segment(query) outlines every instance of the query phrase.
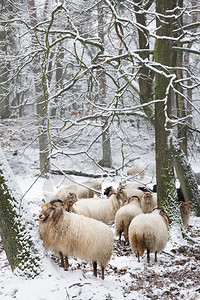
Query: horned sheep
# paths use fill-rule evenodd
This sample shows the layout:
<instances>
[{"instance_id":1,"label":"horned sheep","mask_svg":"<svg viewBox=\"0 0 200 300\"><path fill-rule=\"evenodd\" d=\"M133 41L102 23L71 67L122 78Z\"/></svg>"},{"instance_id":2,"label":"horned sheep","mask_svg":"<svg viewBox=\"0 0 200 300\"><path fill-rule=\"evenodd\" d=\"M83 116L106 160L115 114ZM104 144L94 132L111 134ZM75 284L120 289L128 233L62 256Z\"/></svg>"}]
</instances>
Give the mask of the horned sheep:
<instances>
[{"instance_id":1,"label":"horned sheep","mask_svg":"<svg viewBox=\"0 0 200 300\"><path fill-rule=\"evenodd\" d=\"M147 263L150 263L150 253L155 253L155 262L157 262L157 253L161 251L165 248L167 242L168 236L168 226L171 222L166 212L163 209L155 208L151 213L138 215L131 222L129 228L129 241L132 251L137 253L138 261L139 262L141 257L144 253L145 250L147 250Z\"/></svg>"},{"instance_id":2,"label":"horned sheep","mask_svg":"<svg viewBox=\"0 0 200 300\"><path fill-rule=\"evenodd\" d=\"M124 238L126 243L128 243L128 229L131 222L134 217L138 215L143 213L140 207L140 199L136 196L132 196L125 202L124 206L119 209L116 214L115 219L115 230L116 236L119 236L119 240L121 244L121 236L123 232Z\"/></svg>"},{"instance_id":3,"label":"horned sheep","mask_svg":"<svg viewBox=\"0 0 200 300\"><path fill-rule=\"evenodd\" d=\"M77 214L81 214L88 217L101 221L107 224L110 222L114 221L116 212L120 207L124 205L125 201L127 200L127 196L125 192L122 190L118 190L117 193L113 194L107 199L83 199L79 201L78 201L71 205L69 204L69 200L64 201L63 204L64 209L68 211L71 211Z\"/></svg>"},{"instance_id":4,"label":"horned sheep","mask_svg":"<svg viewBox=\"0 0 200 300\"><path fill-rule=\"evenodd\" d=\"M142 197L141 200L141 208L144 214L145 213L149 213L151 212L153 208L157 206L157 193L153 193L145 192Z\"/></svg>"},{"instance_id":5,"label":"horned sheep","mask_svg":"<svg viewBox=\"0 0 200 300\"><path fill-rule=\"evenodd\" d=\"M181 216L182 222L185 229L187 228L189 221L191 210L192 202L190 201L186 202L182 202L182 200L179 205Z\"/></svg>"},{"instance_id":6,"label":"horned sheep","mask_svg":"<svg viewBox=\"0 0 200 300\"><path fill-rule=\"evenodd\" d=\"M68 257L74 257L82 259L88 262L93 262L93 273L97 278L97 261L101 266L102 275L101 278L104 279L104 271L112 254L114 239L112 231L106 224L74 213L64 212L63 208L64 207L49 203L43 203L39 217L39 225L40 235L43 241L46 250L56 255L60 255L65 257L65 263L64 268L68 269L69 265L68 261Z\"/></svg>"}]
</instances>

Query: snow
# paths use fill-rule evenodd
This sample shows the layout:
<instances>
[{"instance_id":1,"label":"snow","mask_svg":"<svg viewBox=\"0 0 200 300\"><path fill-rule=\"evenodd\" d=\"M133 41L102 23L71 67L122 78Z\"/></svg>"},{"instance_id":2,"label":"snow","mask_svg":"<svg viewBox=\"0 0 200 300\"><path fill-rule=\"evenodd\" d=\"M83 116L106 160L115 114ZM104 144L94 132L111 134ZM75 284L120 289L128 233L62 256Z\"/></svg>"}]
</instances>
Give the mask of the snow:
<instances>
[{"instance_id":1,"label":"snow","mask_svg":"<svg viewBox=\"0 0 200 300\"><path fill-rule=\"evenodd\" d=\"M93 276L91 263L87 264L79 259L73 258L69 259L70 267L68 271L64 271L58 264L58 260L48 254L45 271L37 278L33 280L25 280L12 274L2 245L0 242L0 300L10 300L14 299L19 300L63 300L70 299L85 300L94 299L106 300L161 299L200 299L200 283L199 279L200 273L200 250L199 244L191 245L187 241L176 238L177 233L174 229L172 233L174 244L169 240L166 247L162 252L158 254L158 262L154 263L154 255L151 253L151 263L147 264L145 254L138 263L135 256L131 251L129 246L122 244L120 245L116 236L115 239L115 244L112 256L105 273L105 280L101 280L99 272L97 279ZM21 139L17 136L17 140L11 141L10 136L4 136L4 140L2 144L3 149L15 176L15 179L19 185L29 205L35 224L44 197L47 201L57 190L63 186L73 184L70 179L80 182L88 181L88 178L78 177L71 175L66 177L59 175L51 175L47 178L38 177L39 173L38 164L38 154L37 147L33 143L26 151L22 151ZM151 138L145 137L145 139L137 136L144 133L135 130L134 135L135 143L135 147L132 153L132 157L142 157L137 161L137 166L148 166L145 177L144 182L153 184L152 180L153 172L155 169L154 152L148 150L148 144ZM200 226L200 218L191 216L188 232L194 239L200 243L200 238L199 234ZM103 189L111 184L116 187L120 179L124 176L124 173L113 178L101 179L103 185ZM75 163L76 159L67 160L67 169L79 169ZM21 128L19 125L20 122L10 121L8 128L15 128L17 134L17 128ZM194 168L196 172L200 172L200 162L196 156L194 162ZM59 161L56 160L60 167L65 165L65 157L59 156ZM120 160L117 154L117 149L114 149L114 161ZM94 173L93 163L87 170L88 173ZM12 155L17 146L19 153L16 157ZM81 165L81 170L85 172L84 161ZM112 223L111 227L114 234L114 226ZM6 133L6 127L3 131Z\"/></svg>"}]
</instances>

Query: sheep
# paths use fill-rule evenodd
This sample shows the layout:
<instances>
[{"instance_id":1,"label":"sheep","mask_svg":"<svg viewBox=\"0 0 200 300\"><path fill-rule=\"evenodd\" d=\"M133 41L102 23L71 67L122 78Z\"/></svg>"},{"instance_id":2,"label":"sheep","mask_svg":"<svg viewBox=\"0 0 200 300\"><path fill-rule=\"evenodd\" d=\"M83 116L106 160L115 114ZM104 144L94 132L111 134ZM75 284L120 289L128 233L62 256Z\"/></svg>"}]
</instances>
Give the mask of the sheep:
<instances>
[{"instance_id":1,"label":"sheep","mask_svg":"<svg viewBox=\"0 0 200 300\"><path fill-rule=\"evenodd\" d=\"M128 198L129 197L135 196L139 197L140 201L141 200L144 194L144 192L138 189L127 188L123 189L126 193Z\"/></svg>"},{"instance_id":2,"label":"sheep","mask_svg":"<svg viewBox=\"0 0 200 300\"><path fill-rule=\"evenodd\" d=\"M83 199L79 201L70 206L67 200L63 202L63 206L65 210L71 211L77 214L81 214L88 217L101 221L107 224L113 221L114 221L116 212L124 203L127 199L127 197L126 193L122 190L117 190L117 194L113 194L107 199Z\"/></svg>"},{"instance_id":3,"label":"sheep","mask_svg":"<svg viewBox=\"0 0 200 300\"><path fill-rule=\"evenodd\" d=\"M159 208L155 208L151 213L138 215L131 221L128 232L129 236L129 241L132 251L137 253L138 262L140 262L140 258L144 253L145 250L147 250L147 263L150 263L150 253L155 253L155 262L157 262L157 253L161 251L165 248L167 242L168 236L168 227L171 222L170 218L164 210Z\"/></svg>"},{"instance_id":4,"label":"sheep","mask_svg":"<svg viewBox=\"0 0 200 300\"><path fill-rule=\"evenodd\" d=\"M108 196L106 197L108 198L113 194L117 192L117 190L112 187L114 186L110 186L106 188L105 187L104 194L104 195Z\"/></svg>"},{"instance_id":5,"label":"sheep","mask_svg":"<svg viewBox=\"0 0 200 300\"><path fill-rule=\"evenodd\" d=\"M120 207L115 216L115 230L116 236L119 236L119 240L121 244L121 235L123 232L124 238L126 243L128 243L128 228L133 218L137 215L142 214L142 211L140 205L140 201L139 197L135 196L131 196L125 203L124 206Z\"/></svg>"},{"instance_id":6,"label":"sheep","mask_svg":"<svg viewBox=\"0 0 200 300\"><path fill-rule=\"evenodd\" d=\"M143 213L147 213L151 212L153 208L157 206L157 194L155 193L151 194L153 193L145 192L147 193L144 193L142 198L141 201L141 208L143 212Z\"/></svg>"},{"instance_id":7,"label":"sheep","mask_svg":"<svg viewBox=\"0 0 200 300\"><path fill-rule=\"evenodd\" d=\"M67 270L69 266L68 257L74 257L82 259L88 262L93 262L93 273L96 278L97 276L97 261L101 266L102 275L101 278L104 279L104 271L112 254L114 243L114 239L113 234L109 226L101 222L79 215L73 213L65 212L62 206L58 206L50 203L44 203L42 206L39 216L39 231L46 251L54 253L56 255L60 255L65 257L64 269Z\"/></svg>"},{"instance_id":8,"label":"sheep","mask_svg":"<svg viewBox=\"0 0 200 300\"><path fill-rule=\"evenodd\" d=\"M90 198L94 197L95 193L97 193L93 190L100 191L101 191L101 183L100 183L97 181L89 181L91 182L87 182L81 183L85 185L85 186L80 185L76 185L60 188L62 189L58 190L54 197L52 197L51 201L55 199L59 199L63 201L64 201L69 193L70 192L74 193L76 194L78 198Z\"/></svg>"},{"instance_id":9,"label":"sheep","mask_svg":"<svg viewBox=\"0 0 200 300\"><path fill-rule=\"evenodd\" d=\"M136 175L140 176L140 179L144 179L145 174L145 170L146 169L137 167L133 167L127 171L127 175L129 176L130 175Z\"/></svg>"},{"instance_id":10,"label":"sheep","mask_svg":"<svg viewBox=\"0 0 200 300\"><path fill-rule=\"evenodd\" d=\"M134 182L127 182L129 183L120 182L118 188L123 188L127 189L125 188L130 189L128 188L138 189L140 186L143 187L141 186L145 187L145 185L140 183Z\"/></svg>"},{"instance_id":11,"label":"sheep","mask_svg":"<svg viewBox=\"0 0 200 300\"><path fill-rule=\"evenodd\" d=\"M138 196L140 199L141 201L141 199L144 194L145 193L137 188L131 188L130 186L130 188L125 185L125 187L121 182L118 187L118 189L121 189L125 191L127 195L127 197Z\"/></svg>"},{"instance_id":12,"label":"sheep","mask_svg":"<svg viewBox=\"0 0 200 300\"><path fill-rule=\"evenodd\" d=\"M182 222L185 229L187 228L189 221L191 209L192 203L191 201L186 202L182 202L182 200L179 205L181 216Z\"/></svg>"}]
</instances>

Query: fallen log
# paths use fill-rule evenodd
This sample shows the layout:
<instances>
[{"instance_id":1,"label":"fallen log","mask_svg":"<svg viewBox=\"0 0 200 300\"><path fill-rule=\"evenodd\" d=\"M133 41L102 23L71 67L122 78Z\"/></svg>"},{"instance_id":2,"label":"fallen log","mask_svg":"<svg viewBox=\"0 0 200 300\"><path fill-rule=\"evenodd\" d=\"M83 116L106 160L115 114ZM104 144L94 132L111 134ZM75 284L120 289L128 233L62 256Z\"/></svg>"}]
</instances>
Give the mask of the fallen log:
<instances>
[{"instance_id":1,"label":"fallen log","mask_svg":"<svg viewBox=\"0 0 200 300\"><path fill-rule=\"evenodd\" d=\"M80 176L87 177L97 178L106 177L110 176L110 172L108 175L108 173L98 174L85 173L80 171L72 170L50 170L50 173L56 175L63 175L63 173L70 175ZM113 172L113 176L115 173L116 172Z\"/></svg>"}]
</instances>

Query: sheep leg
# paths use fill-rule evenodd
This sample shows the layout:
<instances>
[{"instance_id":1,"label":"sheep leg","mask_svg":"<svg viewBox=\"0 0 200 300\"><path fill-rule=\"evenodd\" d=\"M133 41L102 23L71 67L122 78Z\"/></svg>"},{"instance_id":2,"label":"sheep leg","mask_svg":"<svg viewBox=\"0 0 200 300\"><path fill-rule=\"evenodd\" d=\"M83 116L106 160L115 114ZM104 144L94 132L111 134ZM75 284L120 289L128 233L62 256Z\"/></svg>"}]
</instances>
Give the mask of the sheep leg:
<instances>
[{"instance_id":1,"label":"sheep leg","mask_svg":"<svg viewBox=\"0 0 200 300\"><path fill-rule=\"evenodd\" d=\"M101 265L101 269L102 275L101 277L103 281L105 277L104 276L104 270L105 270L104 266Z\"/></svg>"},{"instance_id":2,"label":"sheep leg","mask_svg":"<svg viewBox=\"0 0 200 300\"><path fill-rule=\"evenodd\" d=\"M62 252L59 251L59 253L61 261L61 267L65 268L64 267L64 260Z\"/></svg>"},{"instance_id":3,"label":"sheep leg","mask_svg":"<svg viewBox=\"0 0 200 300\"><path fill-rule=\"evenodd\" d=\"M95 260L93 263L93 274L96 278L97 276L97 263Z\"/></svg>"},{"instance_id":4,"label":"sheep leg","mask_svg":"<svg viewBox=\"0 0 200 300\"><path fill-rule=\"evenodd\" d=\"M147 249L147 263L150 263L150 251L151 250Z\"/></svg>"},{"instance_id":5,"label":"sheep leg","mask_svg":"<svg viewBox=\"0 0 200 300\"><path fill-rule=\"evenodd\" d=\"M138 250L136 254L138 261L139 262L140 262L140 258Z\"/></svg>"},{"instance_id":6,"label":"sheep leg","mask_svg":"<svg viewBox=\"0 0 200 300\"><path fill-rule=\"evenodd\" d=\"M65 263L64 270L67 270L69 267L68 257L66 255L65 258Z\"/></svg>"},{"instance_id":7,"label":"sheep leg","mask_svg":"<svg viewBox=\"0 0 200 300\"><path fill-rule=\"evenodd\" d=\"M125 243L128 244L129 244L128 235L128 229L127 227L124 231L124 235Z\"/></svg>"},{"instance_id":8,"label":"sheep leg","mask_svg":"<svg viewBox=\"0 0 200 300\"><path fill-rule=\"evenodd\" d=\"M120 230L119 235L119 242L121 245L121 238L122 232Z\"/></svg>"},{"instance_id":9,"label":"sheep leg","mask_svg":"<svg viewBox=\"0 0 200 300\"><path fill-rule=\"evenodd\" d=\"M155 262L157 262L157 250L155 253Z\"/></svg>"}]
</instances>

